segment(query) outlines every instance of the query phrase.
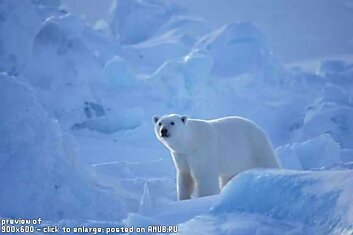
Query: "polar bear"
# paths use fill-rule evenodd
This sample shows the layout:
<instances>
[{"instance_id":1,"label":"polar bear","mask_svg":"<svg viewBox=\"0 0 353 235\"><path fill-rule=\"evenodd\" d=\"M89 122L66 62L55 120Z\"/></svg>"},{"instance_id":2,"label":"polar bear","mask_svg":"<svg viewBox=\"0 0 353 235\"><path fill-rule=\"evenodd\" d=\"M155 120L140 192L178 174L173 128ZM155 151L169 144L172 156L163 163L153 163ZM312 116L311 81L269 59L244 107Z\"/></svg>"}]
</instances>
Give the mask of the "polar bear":
<instances>
[{"instance_id":1,"label":"polar bear","mask_svg":"<svg viewBox=\"0 0 353 235\"><path fill-rule=\"evenodd\" d=\"M280 167L271 143L263 130L254 123L244 118L234 116L211 120L192 119L176 114L170 114L160 117L154 116L153 118L155 133L160 142L166 146L170 151L177 171L177 192L179 200L190 199L192 195L199 197L218 194L232 177L243 171L253 168L278 168Z\"/></svg>"}]
</instances>

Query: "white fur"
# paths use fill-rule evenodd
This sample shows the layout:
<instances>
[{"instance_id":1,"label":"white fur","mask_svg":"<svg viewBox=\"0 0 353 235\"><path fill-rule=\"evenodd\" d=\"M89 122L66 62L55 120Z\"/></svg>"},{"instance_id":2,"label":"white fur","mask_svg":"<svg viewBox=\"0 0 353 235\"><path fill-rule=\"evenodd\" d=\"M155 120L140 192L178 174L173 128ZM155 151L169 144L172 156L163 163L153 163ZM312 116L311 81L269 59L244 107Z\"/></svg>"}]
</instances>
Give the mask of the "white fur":
<instances>
[{"instance_id":1,"label":"white fur","mask_svg":"<svg viewBox=\"0 0 353 235\"><path fill-rule=\"evenodd\" d=\"M279 164L276 157L272 146L264 131L252 122L244 118L232 116L213 120L187 119L186 117L175 114L171 114L160 117L156 117L152 118L155 124L155 133L157 137L171 152L177 171L177 191L179 200L189 199L193 193L198 197L216 194L220 192L228 181L234 176L243 171L253 168L279 168ZM162 137L161 132L162 128L168 129L169 137Z\"/></svg>"}]
</instances>

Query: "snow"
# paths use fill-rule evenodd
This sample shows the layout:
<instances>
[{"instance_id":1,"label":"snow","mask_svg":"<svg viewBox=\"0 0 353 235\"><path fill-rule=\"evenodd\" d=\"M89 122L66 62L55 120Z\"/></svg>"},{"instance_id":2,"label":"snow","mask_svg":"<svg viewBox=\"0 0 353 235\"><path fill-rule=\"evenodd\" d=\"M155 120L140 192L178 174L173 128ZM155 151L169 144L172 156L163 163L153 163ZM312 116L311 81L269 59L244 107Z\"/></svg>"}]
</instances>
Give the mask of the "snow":
<instances>
[{"instance_id":1,"label":"snow","mask_svg":"<svg viewBox=\"0 0 353 235\"><path fill-rule=\"evenodd\" d=\"M303 125L300 130L296 133L295 140L302 140L305 138L312 138L317 135L321 133L330 133L334 139L338 141L343 148L352 148L353 146L352 135L351 131L353 127L353 110L351 105L342 105L336 104L329 102L324 102L314 106L311 106L305 116Z\"/></svg>"},{"instance_id":2,"label":"snow","mask_svg":"<svg viewBox=\"0 0 353 235\"><path fill-rule=\"evenodd\" d=\"M123 44L133 44L148 39L155 32L159 29L165 21L169 20L172 15L177 13L181 10L176 7L168 4L164 4L163 1L153 0L142 1L136 0L123 0L121 1L115 1L112 13L111 25L113 33L118 40Z\"/></svg>"},{"instance_id":3,"label":"snow","mask_svg":"<svg viewBox=\"0 0 353 235\"><path fill-rule=\"evenodd\" d=\"M319 167L323 167L333 163L341 161L340 157L340 153L341 149L339 144L328 134L324 134L314 138L301 143L296 143L279 147L277 150L278 155L281 160L283 166L290 169L307 170Z\"/></svg>"},{"instance_id":4,"label":"snow","mask_svg":"<svg viewBox=\"0 0 353 235\"><path fill-rule=\"evenodd\" d=\"M214 65L212 73L214 76L227 77L236 76L245 73L252 73L263 69L263 67L270 63L271 57L271 51L268 47L263 34L254 26L250 23L230 23L202 38L195 46L196 49L208 50L214 61Z\"/></svg>"},{"instance_id":5,"label":"snow","mask_svg":"<svg viewBox=\"0 0 353 235\"><path fill-rule=\"evenodd\" d=\"M128 64L121 58L118 56L113 57L113 58L106 62L103 69L100 80L104 83L107 83L108 86L130 86L134 85L135 81L135 79L132 71Z\"/></svg>"},{"instance_id":6,"label":"snow","mask_svg":"<svg viewBox=\"0 0 353 235\"><path fill-rule=\"evenodd\" d=\"M327 0L318 1L288 0L284 1L280 0L273 0L269 1L255 0L250 1L246 0L209 0L205 5L203 0L172 0L187 8L192 15L199 15L204 17L219 27L230 22L253 22L266 36L275 54L281 61L288 62L296 62L343 54L352 54L353 51L351 23L352 3L350 0L339 0L335 1Z\"/></svg>"},{"instance_id":7,"label":"snow","mask_svg":"<svg viewBox=\"0 0 353 235\"><path fill-rule=\"evenodd\" d=\"M0 2L2 11L1 17L0 34L1 35L0 44L1 71L9 73L11 75L18 75L25 65L26 61L27 61L31 51L32 40L37 31L40 27L41 20L39 15L36 13L35 8L29 1L26 1L22 4L17 4L10 0ZM16 28L22 28L26 30L17 31Z\"/></svg>"},{"instance_id":8,"label":"snow","mask_svg":"<svg viewBox=\"0 0 353 235\"><path fill-rule=\"evenodd\" d=\"M291 27L297 28L304 22L298 17L288 16L284 22L262 24L256 17L249 21L229 22L222 26L190 14L172 1L148 0L120 0L113 3L110 22L101 21L93 28L83 17L61 10L59 1L48 2L38 0L17 2L5 0L0 3L0 153L0 202L0 218L42 217L46 225L95 226L112 227L125 226L178 225L181 234L349 234L353 232L352 184L353 154L353 71L352 56L332 54L324 57L313 57L295 64L284 64L277 58L278 40L274 45L273 34L286 34ZM256 169L237 175L220 195L181 201L176 201L175 169L169 152L155 139L151 117L166 113L180 113L191 117L208 119L231 115L238 115L253 120L266 131L274 146L284 170L276 171ZM300 2L292 13L316 4L318 8L313 16L316 22L332 2L321 5L314 1L310 3ZM297 45L291 46L296 37L294 31L280 42L286 45L288 58L298 54ZM335 6L346 20L353 9L349 4L339 1ZM289 3L276 5L277 0L272 0L262 6L270 3L274 13L283 15ZM308 29L308 36L301 35L300 40L315 41L314 32ZM337 53L338 44L330 35L325 39ZM345 45L349 54L351 48L345 39L340 46ZM307 51L324 50L321 45ZM335 25L346 29L346 22ZM236 11L249 5L242 3ZM333 18L330 10L326 16ZM282 23L287 25L283 31ZM259 12L260 6L253 11Z\"/></svg>"},{"instance_id":9,"label":"snow","mask_svg":"<svg viewBox=\"0 0 353 235\"><path fill-rule=\"evenodd\" d=\"M0 193L0 201L5 202L1 206L2 216L17 217L44 217L48 219L73 218L93 218L110 217L120 218L124 216L124 205L110 193L103 191L89 180L89 174L86 168L77 161L78 149L77 144L72 136L61 131L58 122L49 118L48 114L42 107L35 95L35 91L2 72L0 76L1 87L0 96L2 110L0 126L1 134L1 175L0 182L3 188ZM110 210L102 209L109 204Z\"/></svg>"},{"instance_id":10,"label":"snow","mask_svg":"<svg viewBox=\"0 0 353 235\"><path fill-rule=\"evenodd\" d=\"M221 199L212 208L209 212L183 224L181 230L181 234L188 234L192 231L196 231L200 234L313 234L348 234L353 231L352 220L353 213L352 200L350 196L352 192L351 183L352 171L309 172L287 171L253 170L239 175L232 180L221 194ZM240 221L237 225L236 221Z\"/></svg>"}]
</instances>

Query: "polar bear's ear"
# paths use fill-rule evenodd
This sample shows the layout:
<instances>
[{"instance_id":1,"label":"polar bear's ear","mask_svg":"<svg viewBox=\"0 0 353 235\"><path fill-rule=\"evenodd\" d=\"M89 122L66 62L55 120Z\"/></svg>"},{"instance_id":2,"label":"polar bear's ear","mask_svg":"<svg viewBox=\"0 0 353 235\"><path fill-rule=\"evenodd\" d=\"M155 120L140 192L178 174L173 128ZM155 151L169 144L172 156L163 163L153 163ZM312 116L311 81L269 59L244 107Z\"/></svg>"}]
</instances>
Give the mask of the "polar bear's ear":
<instances>
[{"instance_id":1,"label":"polar bear's ear","mask_svg":"<svg viewBox=\"0 0 353 235\"><path fill-rule=\"evenodd\" d=\"M182 116L181 119L181 121L185 124L187 120L187 116Z\"/></svg>"},{"instance_id":2,"label":"polar bear's ear","mask_svg":"<svg viewBox=\"0 0 353 235\"><path fill-rule=\"evenodd\" d=\"M159 117L157 116L153 116L153 118L152 119L154 124L158 122L157 121L159 120Z\"/></svg>"}]
</instances>

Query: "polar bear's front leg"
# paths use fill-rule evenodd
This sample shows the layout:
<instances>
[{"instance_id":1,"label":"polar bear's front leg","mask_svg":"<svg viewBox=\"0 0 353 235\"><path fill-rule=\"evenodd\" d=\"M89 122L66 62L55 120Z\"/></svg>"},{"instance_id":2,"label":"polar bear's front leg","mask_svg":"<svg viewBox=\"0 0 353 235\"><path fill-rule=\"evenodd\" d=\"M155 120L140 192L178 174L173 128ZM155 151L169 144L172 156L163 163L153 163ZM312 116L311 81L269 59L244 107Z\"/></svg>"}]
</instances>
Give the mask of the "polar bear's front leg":
<instances>
[{"instance_id":1,"label":"polar bear's front leg","mask_svg":"<svg viewBox=\"0 0 353 235\"><path fill-rule=\"evenodd\" d=\"M180 154L173 152L172 151L172 155L176 169L177 173L177 190L178 200L181 200L190 199L192 194L194 190L194 180L191 174L189 166L185 155Z\"/></svg>"},{"instance_id":2,"label":"polar bear's front leg","mask_svg":"<svg viewBox=\"0 0 353 235\"><path fill-rule=\"evenodd\" d=\"M177 170L177 186L178 200L183 200L190 199L194 189L194 182L190 172L185 172Z\"/></svg>"}]
</instances>

